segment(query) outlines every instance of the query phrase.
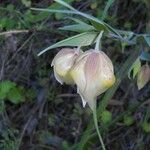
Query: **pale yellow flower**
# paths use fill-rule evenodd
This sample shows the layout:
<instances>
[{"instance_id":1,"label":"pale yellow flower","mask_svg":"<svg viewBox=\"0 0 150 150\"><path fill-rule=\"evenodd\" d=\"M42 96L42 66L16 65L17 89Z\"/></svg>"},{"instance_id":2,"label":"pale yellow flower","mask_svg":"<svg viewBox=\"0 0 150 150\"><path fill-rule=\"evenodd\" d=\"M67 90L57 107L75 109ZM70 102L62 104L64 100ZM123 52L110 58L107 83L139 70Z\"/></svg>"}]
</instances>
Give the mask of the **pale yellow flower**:
<instances>
[{"instance_id":1,"label":"pale yellow flower","mask_svg":"<svg viewBox=\"0 0 150 150\"><path fill-rule=\"evenodd\" d=\"M114 84L115 80L114 70L113 65L111 61L105 53L101 51L92 50L88 50L82 54L76 59L76 63L75 64L72 68L70 73L73 79L77 86L77 91L80 95L82 99L83 105L84 106L85 106L87 102L88 104L92 110L94 109L94 105L96 101L97 96L101 94Z\"/></svg>"},{"instance_id":2,"label":"pale yellow flower","mask_svg":"<svg viewBox=\"0 0 150 150\"><path fill-rule=\"evenodd\" d=\"M71 68L74 64L76 59L80 53L81 53L83 52L76 49L66 48L65 48L61 50L60 50L54 58L51 64L51 67L52 65L54 69L54 73L56 80L62 84L64 83L69 84L74 84L74 82L70 74L70 70Z\"/></svg>"},{"instance_id":3,"label":"pale yellow flower","mask_svg":"<svg viewBox=\"0 0 150 150\"><path fill-rule=\"evenodd\" d=\"M148 64L144 65L143 65L140 70L138 74L137 80L137 84L139 91L141 89L149 82L150 78L150 68Z\"/></svg>"}]
</instances>

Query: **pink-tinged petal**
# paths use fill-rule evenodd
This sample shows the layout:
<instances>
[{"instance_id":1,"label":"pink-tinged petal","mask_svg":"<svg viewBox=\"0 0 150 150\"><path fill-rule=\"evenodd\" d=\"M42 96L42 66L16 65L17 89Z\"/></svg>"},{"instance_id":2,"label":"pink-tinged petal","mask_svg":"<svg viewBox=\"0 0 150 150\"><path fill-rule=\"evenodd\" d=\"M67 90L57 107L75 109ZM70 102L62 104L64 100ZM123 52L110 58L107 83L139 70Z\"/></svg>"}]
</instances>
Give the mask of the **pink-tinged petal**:
<instances>
[{"instance_id":1,"label":"pink-tinged petal","mask_svg":"<svg viewBox=\"0 0 150 150\"><path fill-rule=\"evenodd\" d=\"M85 107L87 102L89 106L92 110L94 110L94 107L96 102L96 98L93 97L93 95L91 96L86 97L88 96L83 93L77 88L77 91L79 92L77 92L80 96L82 101L83 107Z\"/></svg>"},{"instance_id":2,"label":"pink-tinged petal","mask_svg":"<svg viewBox=\"0 0 150 150\"><path fill-rule=\"evenodd\" d=\"M56 73L55 68L54 69L54 75L57 81L62 85L63 83L63 81L60 76Z\"/></svg>"},{"instance_id":3,"label":"pink-tinged petal","mask_svg":"<svg viewBox=\"0 0 150 150\"><path fill-rule=\"evenodd\" d=\"M87 58L87 57L82 56L85 54L81 54L79 57L79 58L77 58L77 62L75 62L75 63L72 68L71 67L70 73L73 79L77 86L80 90L80 92L83 92L83 90L85 87L85 77L84 68ZM81 60L80 58L81 56L82 58ZM80 61L78 61L78 59L80 59Z\"/></svg>"},{"instance_id":4,"label":"pink-tinged petal","mask_svg":"<svg viewBox=\"0 0 150 150\"><path fill-rule=\"evenodd\" d=\"M94 80L97 78L98 74L97 75L100 65L99 67L100 62L99 64L100 59L99 61L99 57L98 53L94 52L90 54L89 55L85 64L84 73L85 71L86 84L90 84Z\"/></svg>"},{"instance_id":5,"label":"pink-tinged petal","mask_svg":"<svg viewBox=\"0 0 150 150\"><path fill-rule=\"evenodd\" d=\"M79 89L77 87L77 93L80 95L82 102L83 107L85 107L87 102L86 101L83 96Z\"/></svg>"},{"instance_id":6,"label":"pink-tinged petal","mask_svg":"<svg viewBox=\"0 0 150 150\"><path fill-rule=\"evenodd\" d=\"M111 70L114 71L114 68L112 62L108 56L102 51L100 51L100 56L101 54L102 58L106 65L105 64L106 69L107 67Z\"/></svg>"},{"instance_id":7,"label":"pink-tinged petal","mask_svg":"<svg viewBox=\"0 0 150 150\"><path fill-rule=\"evenodd\" d=\"M76 60L71 70L71 75L78 88L78 93L80 94L83 104L84 107L85 103L86 102L87 102L90 108L93 110L95 105L97 96L101 94L106 91L109 87L111 87L115 80L114 72L112 63L111 61L104 52L99 52L91 50L89 50L79 56Z\"/></svg>"},{"instance_id":8,"label":"pink-tinged petal","mask_svg":"<svg viewBox=\"0 0 150 150\"><path fill-rule=\"evenodd\" d=\"M79 52L76 51L76 49L64 48L65 49L61 49L57 54L52 61L51 66L55 66L54 65L63 63L64 64L65 63L66 64L70 62L69 67L71 64L72 66L72 62L73 60L71 59L78 56ZM71 63L70 60L72 60Z\"/></svg>"},{"instance_id":9,"label":"pink-tinged petal","mask_svg":"<svg viewBox=\"0 0 150 150\"><path fill-rule=\"evenodd\" d=\"M89 51L85 51L84 53L81 52L80 54L77 58L75 62L75 65L79 62L84 60L88 58L86 58L92 51L90 49Z\"/></svg>"},{"instance_id":10,"label":"pink-tinged petal","mask_svg":"<svg viewBox=\"0 0 150 150\"><path fill-rule=\"evenodd\" d=\"M55 60L56 58L56 60L61 57L63 57L68 54L74 54L75 52L76 51L70 48L64 48L60 50L56 55L54 59Z\"/></svg>"},{"instance_id":11,"label":"pink-tinged petal","mask_svg":"<svg viewBox=\"0 0 150 150\"><path fill-rule=\"evenodd\" d=\"M90 98L92 99L88 98L85 100L87 101L89 106L91 109L92 110L94 111L96 103L96 98Z\"/></svg>"}]
</instances>

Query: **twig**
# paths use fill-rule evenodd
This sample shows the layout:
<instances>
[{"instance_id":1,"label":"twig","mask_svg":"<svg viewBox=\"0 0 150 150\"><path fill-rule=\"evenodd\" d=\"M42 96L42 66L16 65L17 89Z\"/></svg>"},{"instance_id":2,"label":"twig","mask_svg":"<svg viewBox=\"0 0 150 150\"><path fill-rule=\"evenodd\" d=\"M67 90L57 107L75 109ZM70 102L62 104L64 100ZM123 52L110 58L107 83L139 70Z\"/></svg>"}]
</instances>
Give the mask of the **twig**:
<instances>
[{"instance_id":1,"label":"twig","mask_svg":"<svg viewBox=\"0 0 150 150\"><path fill-rule=\"evenodd\" d=\"M13 34L24 33L28 33L30 31L28 30L12 30L8 31L2 32L1 31L0 36L5 35Z\"/></svg>"}]
</instances>

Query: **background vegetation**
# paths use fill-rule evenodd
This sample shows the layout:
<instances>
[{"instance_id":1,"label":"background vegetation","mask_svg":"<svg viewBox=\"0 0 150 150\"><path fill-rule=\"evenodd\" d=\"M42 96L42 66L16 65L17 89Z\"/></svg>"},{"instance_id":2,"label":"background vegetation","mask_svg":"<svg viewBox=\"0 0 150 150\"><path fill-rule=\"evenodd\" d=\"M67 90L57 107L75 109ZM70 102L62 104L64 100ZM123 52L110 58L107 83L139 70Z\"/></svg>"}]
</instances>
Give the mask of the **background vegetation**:
<instances>
[{"instance_id":1,"label":"background vegetation","mask_svg":"<svg viewBox=\"0 0 150 150\"><path fill-rule=\"evenodd\" d=\"M31 6L36 8L65 9L61 5L50 0L13 0L0 0L0 150L32 149L69 150L74 149L99 150L100 146L97 135L94 128L90 110L87 106L84 110L81 104L80 96L76 94L76 89L74 86L70 87L65 85L61 86L54 78L53 71L50 65L53 58L60 48L53 49L44 54L39 57L37 55L40 51L56 42L77 34L74 32L62 30L64 26L74 23L67 16L61 13L51 13L39 11L34 11L30 9ZM100 127L107 150L149 150L150 134L150 83L143 88L139 92L136 84L138 67L146 63L143 59L137 62L137 60L141 51L149 52L150 46L150 0L89 0L85 1L77 0L64 0L78 10L91 14L99 19L102 19L114 28L126 31L131 31L137 34L146 33L146 38L141 38L137 39L139 44L135 45L129 45L125 42L120 42L110 38L102 38L102 49L107 53L114 63L117 80L116 84L107 92L99 97L99 105L98 112ZM80 28L79 33L85 31L85 28ZM137 65L132 67L136 60ZM86 18L81 20L86 22Z\"/></svg>"}]
</instances>

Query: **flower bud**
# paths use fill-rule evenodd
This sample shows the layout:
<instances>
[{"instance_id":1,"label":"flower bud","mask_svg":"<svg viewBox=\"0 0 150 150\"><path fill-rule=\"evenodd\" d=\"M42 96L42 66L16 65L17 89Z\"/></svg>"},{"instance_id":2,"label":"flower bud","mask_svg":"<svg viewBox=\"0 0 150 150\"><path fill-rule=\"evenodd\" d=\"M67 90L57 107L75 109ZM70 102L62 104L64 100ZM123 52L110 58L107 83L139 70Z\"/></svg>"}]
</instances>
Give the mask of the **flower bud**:
<instances>
[{"instance_id":1,"label":"flower bud","mask_svg":"<svg viewBox=\"0 0 150 150\"><path fill-rule=\"evenodd\" d=\"M54 58L51 64L51 67L52 65L54 69L54 73L56 80L62 84L64 83L69 84L74 84L74 82L71 76L70 75L70 70L71 68L74 64L76 59L81 51L79 51L75 49L67 48L63 48L65 49L60 50Z\"/></svg>"},{"instance_id":2,"label":"flower bud","mask_svg":"<svg viewBox=\"0 0 150 150\"><path fill-rule=\"evenodd\" d=\"M88 104L93 111L95 105L97 96L101 94L114 84L115 80L114 71L113 65L111 61L105 53L101 51L89 50L82 54L76 59L76 63L75 64L72 68L70 73L74 81L77 85L77 91L80 95L82 99L83 104L84 108L87 102Z\"/></svg>"},{"instance_id":3,"label":"flower bud","mask_svg":"<svg viewBox=\"0 0 150 150\"><path fill-rule=\"evenodd\" d=\"M149 82L150 78L150 66L149 68L148 64L144 65L141 67L141 69L138 74L137 80L137 84L139 91L141 89Z\"/></svg>"}]
</instances>

